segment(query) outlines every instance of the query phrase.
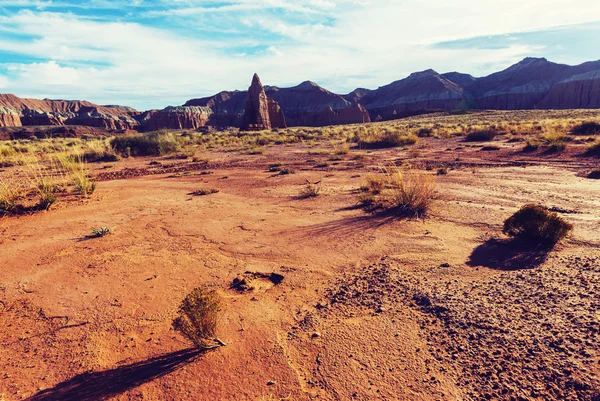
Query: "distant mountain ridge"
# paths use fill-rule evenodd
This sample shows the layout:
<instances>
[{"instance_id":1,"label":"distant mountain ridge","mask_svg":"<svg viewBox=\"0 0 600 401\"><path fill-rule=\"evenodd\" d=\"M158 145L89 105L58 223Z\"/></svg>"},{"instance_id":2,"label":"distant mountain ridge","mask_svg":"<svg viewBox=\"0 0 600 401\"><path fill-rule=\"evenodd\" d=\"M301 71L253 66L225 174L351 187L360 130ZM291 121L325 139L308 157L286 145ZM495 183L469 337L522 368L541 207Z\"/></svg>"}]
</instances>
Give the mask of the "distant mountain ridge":
<instances>
[{"instance_id":1,"label":"distant mountain ridge","mask_svg":"<svg viewBox=\"0 0 600 401\"><path fill-rule=\"evenodd\" d=\"M358 123L393 119L430 112L475 109L517 110L522 109L600 108L600 60L573 66L554 63L542 58L527 58L502 71L480 78L457 72L440 74L433 70L422 71L374 90L359 88L346 95L336 94L311 81L305 81L296 86L287 88L264 86L265 94L280 106L288 126L317 126ZM241 127L248 96L248 91L221 91L212 96L190 100L181 106L143 112L120 106L101 106L83 101L21 99L13 95L0 95L0 126L55 125L84 125L113 130L131 129L145 131L165 128L172 129L197 129L204 126Z\"/></svg>"}]
</instances>

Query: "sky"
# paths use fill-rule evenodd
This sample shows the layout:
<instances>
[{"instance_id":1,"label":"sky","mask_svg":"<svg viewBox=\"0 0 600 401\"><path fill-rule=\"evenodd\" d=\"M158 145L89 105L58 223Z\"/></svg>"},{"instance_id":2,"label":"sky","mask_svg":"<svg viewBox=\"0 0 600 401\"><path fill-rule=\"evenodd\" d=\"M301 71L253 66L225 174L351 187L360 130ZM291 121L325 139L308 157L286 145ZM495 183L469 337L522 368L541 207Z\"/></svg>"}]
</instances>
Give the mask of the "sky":
<instances>
[{"instance_id":1,"label":"sky","mask_svg":"<svg viewBox=\"0 0 600 401\"><path fill-rule=\"evenodd\" d=\"M0 93L12 93L22 97L88 100L100 104L122 104L142 110L182 104L189 99L212 95L223 90L246 89L256 71L264 84L287 87L311 80L336 93L347 93L358 87L374 89L407 76L413 72L432 68L439 72L459 71L481 77L505 68L526 57L544 57L555 62L574 64L600 59L600 1L595 0L108 0L0 0Z\"/></svg>"}]
</instances>

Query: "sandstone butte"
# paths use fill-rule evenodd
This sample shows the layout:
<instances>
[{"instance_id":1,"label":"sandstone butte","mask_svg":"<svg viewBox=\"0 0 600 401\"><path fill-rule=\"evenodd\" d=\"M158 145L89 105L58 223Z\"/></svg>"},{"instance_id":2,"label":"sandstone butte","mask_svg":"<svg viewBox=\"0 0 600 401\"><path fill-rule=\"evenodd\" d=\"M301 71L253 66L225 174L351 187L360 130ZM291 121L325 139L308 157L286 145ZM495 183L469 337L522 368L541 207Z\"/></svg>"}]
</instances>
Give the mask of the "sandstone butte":
<instances>
[{"instance_id":1,"label":"sandstone butte","mask_svg":"<svg viewBox=\"0 0 600 401\"><path fill-rule=\"evenodd\" d=\"M257 74L254 74L251 85L248 90L248 94L243 118L241 128L243 130L252 131L269 130L275 128L286 128L285 116L278 103L271 98L267 97L263 86Z\"/></svg>"}]
</instances>

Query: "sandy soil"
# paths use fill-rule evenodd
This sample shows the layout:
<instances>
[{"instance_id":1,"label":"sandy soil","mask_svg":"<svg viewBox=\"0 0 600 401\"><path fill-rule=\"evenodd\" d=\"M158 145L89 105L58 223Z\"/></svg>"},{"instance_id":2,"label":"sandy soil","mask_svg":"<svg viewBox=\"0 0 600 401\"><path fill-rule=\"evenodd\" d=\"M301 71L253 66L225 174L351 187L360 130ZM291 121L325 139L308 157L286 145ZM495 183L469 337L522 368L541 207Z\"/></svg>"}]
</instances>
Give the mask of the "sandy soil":
<instances>
[{"instance_id":1,"label":"sandy soil","mask_svg":"<svg viewBox=\"0 0 600 401\"><path fill-rule=\"evenodd\" d=\"M463 144L457 139L427 139L427 146L418 150L373 150L356 159L355 149L319 169L314 166L333 157L301 145L269 147L264 155L217 152L207 153L208 163L142 157L94 168L101 182L91 200L65 203L46 213L0 219L0 400L350 400L598 400L600 392L600 286L600 220L599 181L583 178L598 160L580 157L583 147L570 146L564 154L521 153L522 144L499 140L500 151L483 152L480 145ZM356 207L356 191L369 171L392 162L408 162L422 168L452 167L448 175L438 176L437 197L426 220L403 220L373 216ZM501 223L524 203L539 202L554 208L577 227L572 237L548 254L520 254L502 241ZM206 353L198 352L170 327L181 299L195 287L205 284L217 287L225 306L218 334L228 345ZM323 181L324 194L314 199L297 199L305 179ZM296 174L278 175L266 170L276 160L296 169ZM233 279L245 276L255 282L251 291L230 289ZM101 238L87 239L93 227L110 226L114 234ZM190 196L192 190L215 187L221 192L207 196ZM279 284L267 279L270 272L284 276ZM163 165L148 165L159 159Z\"/></svg>"}]
</instances>

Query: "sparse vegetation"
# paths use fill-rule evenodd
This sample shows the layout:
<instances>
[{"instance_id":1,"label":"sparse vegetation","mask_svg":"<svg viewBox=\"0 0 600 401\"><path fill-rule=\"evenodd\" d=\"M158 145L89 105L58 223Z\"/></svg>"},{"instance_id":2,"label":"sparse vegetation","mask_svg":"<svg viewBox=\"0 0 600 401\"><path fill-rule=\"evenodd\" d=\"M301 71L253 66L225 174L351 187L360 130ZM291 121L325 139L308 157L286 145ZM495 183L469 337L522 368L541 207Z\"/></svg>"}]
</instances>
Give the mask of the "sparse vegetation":
<instances>
[{"instance_id":1,"label":"sparse vegetation","mask_svg":"<svg viewBox=\"0 0 600 401\"><path fill-rule=\"evenodd\" d=\"M212 194L215 194L219 192L219 189L215 188L201 188L191 192L192 195L199 196L204 196Z\"/></svg>"},{"instance_id":2,"label":"sparse vegetation","mask_svg":"<svg viewBox=\"0 0 600 401\"><path fill-rule=\"evenodd\" d=\"M540 205L532 204L527 204L504 222L503 232L526 245L534 245L553 246L566 236L573 230L573 226L557 214Z\"/></svg>"},{"instance_id":3,"label":"sparse vegetation","mask_svg":"<svg viewBox=\"0 0 600 401\"><path fill-rule=\"evenodd\" d=\"M111 146L117 151L126 156L134 156L163 155L179 151L182 145L182 140L173 133L164 130L142 134L137 134L114 137L110 142Z\"/></svg>"},{"instance_id":4,"label":"sparse vegetation","mask_svg":"<svg viewBox=\"0 0 600 401\"><path fill-rule=\"evenodd\" d=\"M589 173L587 177L591 179L600 179L600 169L595 169Z\"/></svg>"},{"instance_id":5,"label":"sparse vegetation","mask_svg":"<svg viewBox=\"0 0 600 401\"><path fill-rule=\"evenodd\" d=\"M307 179L299 195L300 198L310 198L319 196L321 193L322 188L321 181L313 182L312 182Z\"/></svg>"},{"instance_id":6,"label":"sparse vegetation","mask_svg":"<svg viewBox=\"0 0 600 401\"><path fill-rule=\"evenodd\" d=\"M600 141L598 142L596 142L588 146L587 151L587 155L598 157L600 157Z\"/></svg>"},{"instance_id":7,"label":"sparse vegetation","mask_svg":"<svg viewBox=\"0 0 600 401\"><path fill-rule=\"evenodd\" d=\"M435 186L435 177L417 170L409 169L403 169L396 167L383 169L382 175L376 177L372 176L368 177L366 184L361 187L361 192L359 195L359 203L370 210L391 212L398 215L420 217L424 217L429 209L430 203L433 197Z\"/></svg>"},{"instance_id":8,"label":"sparse vegetation","mask_svg":"<svg viewBox=\"0 0 600 401\"><path fill-rule=\"evenodd\" d=\"M370 129L372 130L359 131L356 135L355 139L361 149L371 149L395 147L406 145L412 145L418 142L418 137L411 133L389 127L382 130Z\"/></svg>"},{"instance_id":9,"label":"sparse vegetation","mask_svg":"<svg viewBox=\"0 0 600 401\"><path fill-rule=\"evenodd\" d=\"M93 238L100 238L112 234L112 229L108 227L103 226L101 227L95 228L93 229L91 235L88 237Z\"/></svg>"},{"instance_id":10,"label":"sparse vegetation","mask_svg":"<svg viewBox=\"0 0 600 401\"><path fill-rule=\"evenodd\" d=\"M196 288L184 298L179 308L178 315L173 322L173 328L178 331L198 348L206 349L225 345L216 335L216 331L219 319L219 314L221 310L221 302L215 290L204 287L200 288Z\"/></svg>"},{"instance_id":11,"label":"sparse vegetation","mask_svg":"<svg viewBox=\"0 0 600 401\"><path fill-rule=\"evenodd\" d=\"M490 129L487 129L483 130L478 130L470 132L466 135L465 140L467 142L483 142L492 141L495 137L497 134L494 130Z\"/></svg>"},{"instance_id":12,"label":"sparse vegetation","mask_svg":"<svg viewBox=\"0 0 600 401\"><path fill-rule=\"evenodd\" d=\"M523 147L523 152L528 153L536 151L539 147L540 146L540 142L538 140L529 138L531 139L528 139L524 148Z\"/></svg>"},{"instance_id":13,"label":"sparse vegetation","mask_svg":"<svg viewBox=\"0 0 600 401\"><path fill-rule=\"evenodd\" d=\"M279 171L280 176L281 175L285 175L294 174L296 173L295 169L290 168L286 167L281 167Z\"/></svg>"},{"instance_id":14,"label":"sparse vegetation","mask_svg":"<svg viewBox=\"0 0 600 401\"><path fill-rule=\"evenodd\" d=\"M593 135L600 134L600 123L593 121L586 121L579 124L575 125L571 131L572 134L577 135Z\"/></svg>"},{"instance_id":15,"label":"sparse vegetation","mask_svg":"<svg viewBox=\"0 0 600 401\"><path fill-rule=\"evenodd\" d=\"M500 150L500 147L493 145L489 145L491 146L483 146L481 150L484 151L496 151Z\"/></svg>"}]
</instances>

